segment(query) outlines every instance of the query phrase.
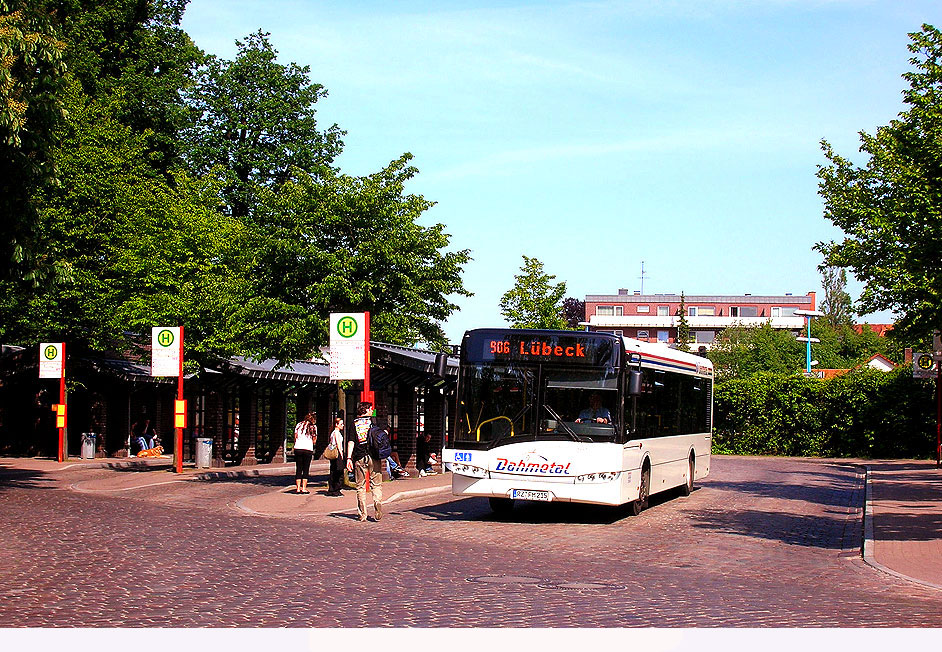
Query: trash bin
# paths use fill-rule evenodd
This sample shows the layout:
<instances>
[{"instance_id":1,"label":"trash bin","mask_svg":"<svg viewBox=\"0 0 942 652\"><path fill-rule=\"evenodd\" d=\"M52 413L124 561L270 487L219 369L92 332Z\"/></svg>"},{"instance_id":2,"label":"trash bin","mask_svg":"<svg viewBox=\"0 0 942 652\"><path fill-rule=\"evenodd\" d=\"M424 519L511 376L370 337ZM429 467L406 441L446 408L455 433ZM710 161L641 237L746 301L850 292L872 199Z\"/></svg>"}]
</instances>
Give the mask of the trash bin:
<instances>
[{"instance_id":1,"label":"trash bin","mask_svg":"<svg viewBox=\"0 0 942 652\"><path fill-rule=\"evenodd\" d=\"M196 466L199 468L209 468L211 464L212 454L212 438L196 438Z\"/></svg>"},{"instance_id":2,"label":"trash bin","mask_svg":"<svg viewBox=\"0 0 942 652\"><path fill-rule=\"evenodd\" d=\"M81 454L81 459L95 459L96 437L96 433L82 433Z\"/></svg>"}]
</instances>

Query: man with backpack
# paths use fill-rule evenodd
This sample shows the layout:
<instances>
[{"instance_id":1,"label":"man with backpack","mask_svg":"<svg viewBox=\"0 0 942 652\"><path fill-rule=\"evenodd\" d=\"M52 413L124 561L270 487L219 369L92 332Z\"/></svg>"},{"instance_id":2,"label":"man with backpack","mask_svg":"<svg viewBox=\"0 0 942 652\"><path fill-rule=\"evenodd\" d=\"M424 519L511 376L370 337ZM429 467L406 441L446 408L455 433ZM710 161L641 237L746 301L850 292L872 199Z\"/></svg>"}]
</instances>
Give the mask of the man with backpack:
<instances>
[{"instance_id":1,"label":"man with backpack","mask_svg":"<svg viewBox=\"0 0 942 652\"><path fill-rule=\"evenodd\" d=\"M375 449L383 447L382 436L376 430L382 430L387 447L389 442L388 433L373 422L371 415L373 405L369 402L359 402L352 435L348 441L347 470L355 472L358 513L358 521L367 521L366 492L369 483L373 500L375 520L379 521L383 517L382 504L382 458L377 456L382 452Z\"/></svg>"}]
</instances>

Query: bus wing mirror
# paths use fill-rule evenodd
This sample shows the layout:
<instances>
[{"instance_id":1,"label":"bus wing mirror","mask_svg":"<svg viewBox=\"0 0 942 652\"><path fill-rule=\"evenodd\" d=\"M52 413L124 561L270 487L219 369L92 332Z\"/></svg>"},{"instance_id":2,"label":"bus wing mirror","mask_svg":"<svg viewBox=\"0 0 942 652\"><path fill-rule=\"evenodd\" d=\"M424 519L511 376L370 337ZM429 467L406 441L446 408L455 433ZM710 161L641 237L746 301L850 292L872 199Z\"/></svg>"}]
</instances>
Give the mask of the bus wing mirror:
<instances>
[{"instance_id":1,"label":"bus wing mirror","mask_svg":"<svg viewBox=\"0 0 942 652\"><path fill-rule=\"evenodd\" d=\"M628 358L630 364L635 364L640 365L642 358L640 354L636 352L630 352Z\"/></svg>"},{"instance_id":2,"label":"bus wing mirror","mask_svg":"<svg viewBox=\"0 0 942 652\"><path fill-rule=\"evenodd\" d=\"M632 396L637 396L641 394L642 382L642 373L637 370L630 370L628 373L628 394Z\"/></svg>"}]
</instances>

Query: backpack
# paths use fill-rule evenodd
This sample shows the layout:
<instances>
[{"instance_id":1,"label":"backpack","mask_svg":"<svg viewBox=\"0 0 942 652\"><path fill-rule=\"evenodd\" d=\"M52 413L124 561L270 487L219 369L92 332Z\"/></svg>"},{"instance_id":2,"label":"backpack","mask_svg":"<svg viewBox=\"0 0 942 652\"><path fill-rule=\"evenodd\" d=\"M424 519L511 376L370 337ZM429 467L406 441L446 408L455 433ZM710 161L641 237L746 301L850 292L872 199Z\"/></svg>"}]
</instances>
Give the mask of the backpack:
<instances>
[{"instance_id":1,"label":"backpack","mask_svg":"<svg viewBox=\"0 0 942 652\"><path fill-rule=\"evenodd\" d=\"M370 457L376 460L382 460L390 456L392 452L391 444L388 432L384 429L373 424L368 431L367 441Z\"/></svg>"}]
</instances>

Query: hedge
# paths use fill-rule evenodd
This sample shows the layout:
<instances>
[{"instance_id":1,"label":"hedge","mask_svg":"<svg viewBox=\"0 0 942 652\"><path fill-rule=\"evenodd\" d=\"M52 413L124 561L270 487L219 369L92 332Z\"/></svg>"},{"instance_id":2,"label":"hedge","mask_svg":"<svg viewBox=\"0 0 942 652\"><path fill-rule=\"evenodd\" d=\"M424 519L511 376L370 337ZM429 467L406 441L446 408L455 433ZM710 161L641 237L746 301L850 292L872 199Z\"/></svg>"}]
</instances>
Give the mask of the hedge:
<instances>
[{"instance_id":1,"label":"hedge","mask_svg":"<svg viewBox=\"0 0 942 652\"><path fill-rule=\"evenodd\" d=\"M714 429L713 452L723 454L744 454L824 457L902 458L934 458L936 447L936 406L934 382L914 379L911 365L887 373L874 370L855 371L829 380L823 380L783 374L762 373L743 379L735 379L716 384L714 391Z\"/></svg>"}]
</instances>

